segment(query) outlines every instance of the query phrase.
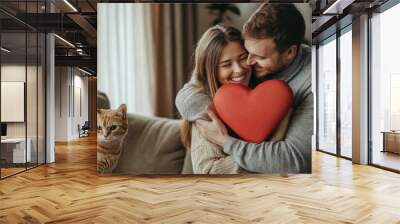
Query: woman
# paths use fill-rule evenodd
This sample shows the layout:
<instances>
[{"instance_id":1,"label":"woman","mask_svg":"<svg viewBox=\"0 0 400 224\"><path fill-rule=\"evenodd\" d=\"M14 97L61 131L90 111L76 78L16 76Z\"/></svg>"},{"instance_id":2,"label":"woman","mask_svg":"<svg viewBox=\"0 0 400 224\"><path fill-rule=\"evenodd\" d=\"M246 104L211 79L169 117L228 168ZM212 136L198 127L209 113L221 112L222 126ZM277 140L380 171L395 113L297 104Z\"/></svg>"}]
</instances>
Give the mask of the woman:
<instances>
[{"instance_id":1,"label":"woman","mask_svg":"<svg viewBox=\"0 0 400 224\"><path fill-rule=\"evenodd\" d=\"M220 25L216 25L208 29L203 35L199 41L195 53L195 66L192 75L191 82L185 85L194 85L198 91L204 92L208 96L201 100L199 107L210 105L213 97L220 86L227 83L238 83L248 86L251 79L251 68L247 65L246 61L248 54L244 47L244 43L240 31L232 27L225 27ZM195 174L233 174L247 172L240 168L231 157L224 154L218 146L211 143L201 136L199 131L194 122L196 119L207 119L206 108L197 108L202 112L189 117L191 121L185 120L181 129L183 144L190 149L193 166L193 170ZM279 129L279 137L275 134L273 139L277 140L283 137L287 126L282 123ZM178 95L176 101L180 100Z\"/></svg>"}]
</instances>

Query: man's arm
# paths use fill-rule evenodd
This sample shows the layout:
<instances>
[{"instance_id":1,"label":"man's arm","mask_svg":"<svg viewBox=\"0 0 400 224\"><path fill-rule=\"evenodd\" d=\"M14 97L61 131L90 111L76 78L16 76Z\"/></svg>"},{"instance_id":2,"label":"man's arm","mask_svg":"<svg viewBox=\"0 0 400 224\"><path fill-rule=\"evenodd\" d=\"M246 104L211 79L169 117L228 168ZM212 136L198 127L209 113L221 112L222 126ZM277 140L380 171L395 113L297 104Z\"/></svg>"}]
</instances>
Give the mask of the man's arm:
<instances>
[{"instance_id":1,"label":"man's arm","mask_svg":"<svg viewBox=\"0 0 400 224\"><path fill-rule=\"evenodd\" d=\"M311 173L311 138L313 131L313 96L310 90L305 97L303 102L293 111L290 123L285 139L277 142L264 142L259 144L249 143L235 138L229 137L224 146L224 152L232 156L239 166L249 171L264 173Z\"/></svg>"},{"instance_id":2,"label":"man's arm","mask_svg":"<svg viewBox=\"0 0 400 224\"><path fill-rule=\"evenodd\" d=\"M206 111L208 106L212 103L211 97L208 95L196 85L195 80L192 78L189 82L185 84L181 90L177 94L175 101L176 106L183 119L190 121L194 121L198 119L208 119Z\"/></svg>"}]
</instances>

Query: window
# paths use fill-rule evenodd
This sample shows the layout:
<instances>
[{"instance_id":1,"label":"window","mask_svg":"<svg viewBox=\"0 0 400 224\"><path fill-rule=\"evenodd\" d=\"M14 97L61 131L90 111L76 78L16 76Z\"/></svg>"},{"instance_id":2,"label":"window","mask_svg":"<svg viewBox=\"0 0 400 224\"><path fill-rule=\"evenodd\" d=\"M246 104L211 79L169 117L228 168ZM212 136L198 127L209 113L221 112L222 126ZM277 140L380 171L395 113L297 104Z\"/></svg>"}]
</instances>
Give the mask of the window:
<instances>
[{"instance_id":1,"label":"window","mask_svg":"<svg viewBox=\"0 0 400 224\"><path fill-rule=\"evenodd\" d=\"M154 73L153 50L152 34L147 27L151 27L151 7L147 4L98 4L98 31L99 35L98 44L98 74L102 74L97 79L98 89L106 94L110 100L111 108L117 108L122 102L128 105L128 112L140 114L149 116L154 114L152 107L151 76L152 78Z\"/></svg>"},{"instance_id":2,"label":"window","mask_svg":"<svg viewBox=\"0 0 400 224\"><path fill-rule=\"evenodd\" d=\"M340 39L340 154L345 157L352 158L352 38L351 25L343 30Z\"/></svg>"},{"instance_id":3,"label":"window","mask_svg":"<svg viewBox=\"0 0 400 224\"><path fill-rule=\"evenodd\" d=\"M333 36L324 43L320 44L318 50L318 116L318 149L332 153L336 153L336 90L336 36Z\"/></svg>"},{"instance_id":4,"label":"window","mask_svg":"<svg viewBox=\"0 0 400 224\"><path fill-rule=\"evenodd\" d=\"M370 102L371 106L370 117L371 121L372 159L373 164L387 167L393 169L400 170L400 155L392 152L400 148L400 133L397 134L390 131L400 131L400 103L399 99L400 93L400 66L399 59L400 45L398 41L400 37L400 31L396 28L400 19L400 4L399 4L381 13L373 15L371 19L371 73L371 97Z\"/></svg>"},{"instance_id":5,"label":"window","mask_svg":"<svg viewBox=\"0 0 400 224\"><path fill-rule=\"evenodd\" d=\"M340 37L334 35L319 44L317 59L318 75L317 79L318 85L318 106L317 110L318 116L318 149L327 152L348 158L352 158L352 26L350 25L340 31ZM340 63L338 67L336 63ZM339 125L336 124L340 121ZM337 57L339 55L339 61Z\"/></svg>"},{"instance_id":6,"label":"window","mask_svg":"<svg viewBox=\"0 0 400 224\"><path fill-rule=\"evenodd\" d=\"M4 178L37 166L41 164L45 163L46 154L45 149L45 119L45 66L46 54L45 49L46 41L45 34L33 28L27 26L4 13L0 11L0 16L3 22L0 31L0 44L1 48L0 67L0 88L2 102L0 106L1 115L2 137L0 147L0 179ZM37 1L33 2L18 2L21 11L19 15L21 16L25 13L38 13L42 10L40 6L44 5L45 1ZM14 105L15 110L9 109ZM10 3L4 2L5 5ZM16 99L13 103L12 99Z\"/></svg>"}]
</instances>

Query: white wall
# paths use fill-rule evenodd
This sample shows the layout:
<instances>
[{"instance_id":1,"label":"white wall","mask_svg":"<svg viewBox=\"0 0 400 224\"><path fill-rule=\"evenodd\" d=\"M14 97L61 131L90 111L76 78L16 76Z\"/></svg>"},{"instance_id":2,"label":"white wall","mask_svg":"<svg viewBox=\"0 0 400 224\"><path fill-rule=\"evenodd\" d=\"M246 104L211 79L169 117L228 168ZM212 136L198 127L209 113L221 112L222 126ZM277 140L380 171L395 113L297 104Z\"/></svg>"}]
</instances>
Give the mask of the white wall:
<instances>
[{"instance_id":1,"label":"white wall","mask_svg":"<svg viewBox=\"0 0 400 224\"><path fill-rule=\"evenodd\" d=\"M26 69L25 65L19 65L15 64L13 65L2 65L1 68L1 80L4 81L20 81L25 82L25 76L26 72L25 69ZM26 126L24 122L10 122L12 123L7 123L7 137L25 137L25 126ZM27 67L28 71L32 69L32 67ZM7 108L1 108L1 110L5 110Z\"/></svg>"},{"instance_id":2,"label":"white wall","mask_svg":"<svg viewBox=\"0 0 400 224\"><path fill-rule=\"evenodd\" d=\"M72 127L71 134L72 138L75 138L79 136L78 130L77 128L78 124L83 125L85 121L88 121L88 105L89 107L88 98L88 77L86 76L81 76L84 74L75 69L74 81L73 86L74 84L74 96L72 96L74 100L74 106L72 115L73 115L72 123ZM75 73L78 71L79 73Z\"/></svg>"},{"instance_id":3,"label":"white wall","mask_svg":"<svg viewBox=\"0 0 400 224\"><path fill-rule=\"evenodd\" d=\"M33 73L36 77L36 67L32 66L19 65L15 64L10 64L6 65L1 65L1 81L11 81L26 82L25 77L27 70L29 85L36 86L36 80L34 80L29 76ZM36 113L32 113L32 111L36 111L36 88L27 88L27 102L29 109L27 108L28 129L31 127L34 128L31 130L36 130L36 121L37 117ZM7 137L25 137L25 122L7 122ZM6 110L8 108L1 108L2 110ZM30 130L28 130L28 136L29 137Z\"/></svg>"},{"instance_id":4,"label":"white wall","mask_svg":"<svg viewBox=\"0 0 400 224\"><path fill-rule=\"evenodd\" d=\"M44 127L45 123L44 116L44 87L42 67L30 66L32 65L25 66L25 64L3 64L1 67L1 81L17 81L26 83L26 110L27 120L24 122L7 122L7 137L12 138L24 138L25 134L31 141L32 157L34 162L36 162L36 153L38 148L39 157L39 163L44 163L44 136L45 132ZM6 110L10 108L1 108L1 110Z\"/></svg>"},{"instance_id":5,"label":"white wall","mask_svg":"<svg viewBox=\"0 0 400 224\"><path fill-rule=\"evenodd\" d=\"M68 120L69 114L68 110L69 106L68 100L69 100L68 92L69 84L68 67L56 67L55 70L55 98L55 141L68 141Z\"/></svg>"},{"instance_id":6,"label":"white wall","mask_svg":"<svg viewBox=\"0 0 400 224\"><path fill-rule=\"evenodd\" d=\"M55 122L56 128L55 137L55 141L67 141L79 138L78 128L78 124L82 126L86 120L88 122L88 77L82 75L85 75L75 68L69 67L56 67L55 109ZM80 109L82 110L80 114Z\"/></svg>"}]
</instances>

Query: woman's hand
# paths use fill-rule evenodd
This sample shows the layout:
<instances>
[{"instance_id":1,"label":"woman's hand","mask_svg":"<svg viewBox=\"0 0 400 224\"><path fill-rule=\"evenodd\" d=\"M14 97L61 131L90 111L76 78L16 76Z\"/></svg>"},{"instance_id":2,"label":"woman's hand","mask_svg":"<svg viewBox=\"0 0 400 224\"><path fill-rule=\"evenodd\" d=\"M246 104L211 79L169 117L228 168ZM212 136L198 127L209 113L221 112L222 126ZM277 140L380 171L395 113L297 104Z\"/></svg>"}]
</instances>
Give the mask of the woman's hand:
<instances>
[{"instance_id":1,"label":"woman's hand","mask_svg":"<svg viewBox=\"0 0 400 224\"><path fill-rule=\"evenodd\" d=\"M209 116L211 119L211 121L199 120L196 121L196 124L200 131L201 135L211 142L222 147L228 139L229 135L227 130L225 126L211 109L208 109L207 112Z\"/></svg>"}]
</instances>

